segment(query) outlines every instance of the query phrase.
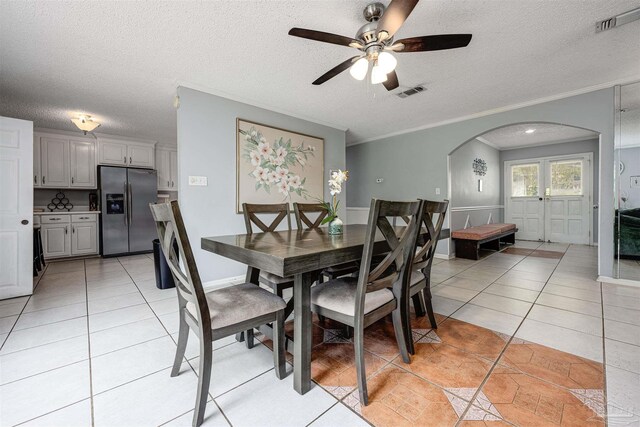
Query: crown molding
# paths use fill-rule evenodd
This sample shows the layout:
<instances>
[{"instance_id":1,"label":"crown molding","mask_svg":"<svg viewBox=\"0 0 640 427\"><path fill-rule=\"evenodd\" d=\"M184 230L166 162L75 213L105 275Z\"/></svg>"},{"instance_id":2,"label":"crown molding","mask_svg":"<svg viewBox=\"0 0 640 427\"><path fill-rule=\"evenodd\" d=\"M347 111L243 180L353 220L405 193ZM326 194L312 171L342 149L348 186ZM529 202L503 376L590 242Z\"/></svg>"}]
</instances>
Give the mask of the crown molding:
<instances>
[{"instance_id":1,"label":"crown molding","mask_svg":"<svg viewBox=\"0 0 640 427\"><path fill-rule=\"evenodd\" d=\"M346 132L348 128L338 124L323 121L310 117L282 109L275 106L261 103L238 96L202 85L179 80L177 83L177 87L183 87L195 90L213 95L234 101L265 109L299 119L340 130L341 131Z\"/></svg>"},{"instance_id":2,"label":"crown molding","mask_svg":"<svg viewBox=\"0 0 640 427\"><path fill-rule=\"evenodd\" d=\"M498 146L492 143L483 137L481 136L479 136L475 138L475 139L486 145L487 145L497 150L501 150L502 149Z\"/></svg>"},{"instance_id":3,"label":"crown molding","mask_svg":"<svg viewBox=\"0 0 640 427\"><path fill-rule=\"evenodd\" d=\"M390 133L357 141L347 142L347 147L376 141L383 139L450 124L487 116L554 101L605 89L618 85L622 85L640 82L640 75L628 77L616 80L554 95L514 104L454 118Z\"/></svg>"}]
</instances>

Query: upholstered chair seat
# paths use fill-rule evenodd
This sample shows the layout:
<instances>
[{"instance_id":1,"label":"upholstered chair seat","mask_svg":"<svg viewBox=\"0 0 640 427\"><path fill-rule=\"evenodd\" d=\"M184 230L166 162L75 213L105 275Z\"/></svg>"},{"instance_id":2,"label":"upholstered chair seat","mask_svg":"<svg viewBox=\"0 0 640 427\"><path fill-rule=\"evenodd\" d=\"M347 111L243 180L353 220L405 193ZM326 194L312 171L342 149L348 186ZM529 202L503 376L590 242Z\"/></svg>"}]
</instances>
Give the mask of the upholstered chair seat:
<instances>
[{"instance_id":1,"label":"upholstered chair seat","mask_svg":"<svg viewBox=\"0 0 640 427\"><path fill-rule=\"evenodd\" d=\"M311 293L311 303L316 309L319 307L349 316L355 316L355 303L357 294L356 290L357 286L357 278L348 277L344 277L321 283L312 288ZM394 300L394 296L392 291L386 288L377 291L366 293L364 305L364 315Z\"/></svg>"}]
</instances>

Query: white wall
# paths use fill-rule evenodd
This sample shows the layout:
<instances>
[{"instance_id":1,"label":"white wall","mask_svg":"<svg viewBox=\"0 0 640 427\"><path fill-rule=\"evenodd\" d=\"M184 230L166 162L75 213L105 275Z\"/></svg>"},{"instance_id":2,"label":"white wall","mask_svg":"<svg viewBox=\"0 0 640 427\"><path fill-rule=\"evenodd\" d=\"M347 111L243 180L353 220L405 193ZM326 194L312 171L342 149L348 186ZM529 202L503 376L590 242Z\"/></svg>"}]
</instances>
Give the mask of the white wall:
<instances>
[{"instance_id":1,"label":"white wall","mask_svg":"<svg viewBox=\"0 0 640 427\"><path fill-rule=\"evenodd\" d=\"M236 117L323 138L325 142L324 163L326 184L329 169L345 168L345 131L332 128L253 106L179 86L180 106L177 113L179 188L178 197L191 243L202 280L207 281L245 274L246 266L202 250L200 243L201 237L245 233L244 221L241 214L236 214ZM208 186L200 187L187 185L190 176L207 176ZM341 195L341 217L346 218L345 205L347 188ZM325 195L330 194L325 188Z\"/></svg>"}]
</instances>

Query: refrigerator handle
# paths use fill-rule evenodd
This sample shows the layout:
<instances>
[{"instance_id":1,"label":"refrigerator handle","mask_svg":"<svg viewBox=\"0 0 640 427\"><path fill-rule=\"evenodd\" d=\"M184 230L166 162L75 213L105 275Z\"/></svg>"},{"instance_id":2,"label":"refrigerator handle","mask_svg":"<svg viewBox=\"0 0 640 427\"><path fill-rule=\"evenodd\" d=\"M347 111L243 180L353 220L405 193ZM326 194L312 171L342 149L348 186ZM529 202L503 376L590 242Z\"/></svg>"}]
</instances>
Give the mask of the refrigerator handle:
<instances>
[{"instance_id":1,"label":"refrigerator handle","mask_svg":"<svg viewBox=\"0 0 640 427\"><path fill-rule=\"evenodd\" d=\"M129 214L129 224L133 223L132 222L133 206L133 199L132 201L133 196L132 191L132 186L130 182L128 185L128 194L129 210L128 208Z\"/></svg>"},{"instance_id":2,"label":"refrigerator handle","mask_svg":"<svg viewBox=\"0 0 640 427\"><path fill-rule=\"evenodd\" d=\"M128 210L129 212L128 203L127 184L126 180L124 184L124 210L125 208L124 216L124 220L125 226L128 226Z\"/></svg>"}]
</instances>

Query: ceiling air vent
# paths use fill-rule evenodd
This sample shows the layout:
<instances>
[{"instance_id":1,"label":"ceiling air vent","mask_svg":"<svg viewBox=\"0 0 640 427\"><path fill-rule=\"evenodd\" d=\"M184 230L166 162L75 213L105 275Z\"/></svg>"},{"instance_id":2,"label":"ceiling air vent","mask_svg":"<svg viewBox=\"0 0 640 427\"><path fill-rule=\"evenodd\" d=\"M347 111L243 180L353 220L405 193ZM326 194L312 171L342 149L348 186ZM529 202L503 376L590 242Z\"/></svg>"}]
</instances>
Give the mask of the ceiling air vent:
<instances>
[{"instance_id":1,"label":"ceiling air vent","mask_svg":"<svg viewBox=\"0 0 640 427\"><path fill-rule=\"evenodd\" d=\"M608 30L640 19L640 7L616 16L599 21L596 24L596 33Z\"/></svg>"},{"instance_id":2,"label":"ceiling air vent","mask_svg":"<svg viewBox=\"0 0 640 427\"><path fill-rule=\"evenodd\" d=\"M417 86L399 93L397 93L397 96L401 98L405 98L427 90L426 87L422 86Z\"/></svg>"}]
</instances>

